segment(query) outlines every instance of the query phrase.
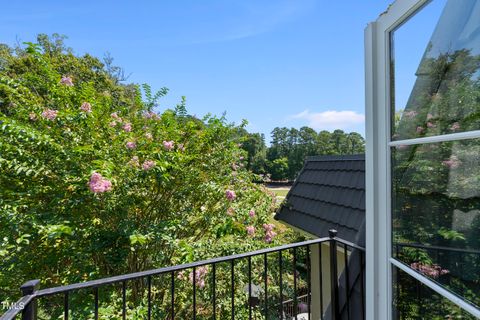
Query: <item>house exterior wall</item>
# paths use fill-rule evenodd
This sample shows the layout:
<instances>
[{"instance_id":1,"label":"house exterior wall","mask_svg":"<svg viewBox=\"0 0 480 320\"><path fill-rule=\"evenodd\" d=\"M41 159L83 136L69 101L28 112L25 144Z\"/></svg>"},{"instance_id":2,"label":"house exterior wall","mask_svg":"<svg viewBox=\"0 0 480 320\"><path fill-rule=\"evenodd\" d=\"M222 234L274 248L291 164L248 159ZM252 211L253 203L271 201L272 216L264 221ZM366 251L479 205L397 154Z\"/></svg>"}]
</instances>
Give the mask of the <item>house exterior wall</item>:
<instances>
[{"instance_id":1,"label":"house exterior wall","mask_svg":"<svg viewBox=\"0 0 480 320\"><path fill-rule=\"evenodd\" d=\"M331 272L330 263L330 246L327 242L322 244L318 244L311 247L311 288L312 292L311 301L312 305L311 310L312 314L311 319L317 320L321 318L321 308L323 304L323 312L325 313L331 301L331 287L330 276ZM343 248L337 247L337 275L340 276L345 268L345 257ZM321 260L320 257L320 245L321 247ZM320 275L322 275L322 281L320 281Z\"/></svg>"}]
</instances>

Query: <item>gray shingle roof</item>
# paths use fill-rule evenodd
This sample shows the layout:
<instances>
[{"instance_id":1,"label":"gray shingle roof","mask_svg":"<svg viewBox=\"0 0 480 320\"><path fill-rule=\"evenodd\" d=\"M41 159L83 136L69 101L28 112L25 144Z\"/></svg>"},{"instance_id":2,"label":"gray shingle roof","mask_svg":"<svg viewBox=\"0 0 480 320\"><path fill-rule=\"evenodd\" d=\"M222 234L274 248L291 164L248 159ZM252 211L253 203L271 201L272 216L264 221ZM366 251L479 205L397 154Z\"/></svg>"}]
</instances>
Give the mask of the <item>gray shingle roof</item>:
<instances>
[{"instance_id":1,"label":"gray shingle roof","mask_svg":"<svg viewBox=\"0 0 480 320\"><path fill-rule=\"evenodd\" d=\"M339 237L365 247L365 155L347 155L345 156L321 156L309 157L291 189L287 195L284 203L276 214L275 219L282 221L319 237L328 237L328 229L336 229Z\"/></svg>"}]
</instances>

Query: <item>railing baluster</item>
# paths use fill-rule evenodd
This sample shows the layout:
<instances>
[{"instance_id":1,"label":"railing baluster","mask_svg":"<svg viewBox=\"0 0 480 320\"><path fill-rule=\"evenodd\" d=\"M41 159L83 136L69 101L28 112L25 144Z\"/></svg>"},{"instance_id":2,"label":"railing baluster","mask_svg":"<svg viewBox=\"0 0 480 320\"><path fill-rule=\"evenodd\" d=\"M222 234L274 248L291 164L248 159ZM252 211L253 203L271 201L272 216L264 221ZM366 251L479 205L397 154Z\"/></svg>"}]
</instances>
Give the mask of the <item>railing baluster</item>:
<instances>
[{"instance_id":1,"label":"railing baluster","mask_svg":"<svg viewBox=\"0 0 480 320\"><path fill-rule=\"evenodd\" d=\"M297 261L296 251L296 247L294 247L293 250L293 269L294 293L294 308L295 320L297 320L298 309L297 294L297 271L296 267Z\"/></svg>"},{"instance_id":2,"label":"railing baluster","mask_svg":"<svg viewBox=\"0 0 480 320\"><path fill-rule=\"evenodd\" d=\"M213 306L213 320L216 320L216 265L217 264L213 263L212 268L212 288Z\"/></svg>"},{"instance_id":3,"label":"railing baluster","mask_svg":"<svg viewBox=\"0 0 480 320\"><path fill-rule=\"evenodd\" d=\"M147 277L148 289L148 320L152 319L151 318L151 312L152 306L151 299L151 283L152 281L151 276L149 276Z\"/></svg>"},{"instance_id":4,"label":"railing baluster","mask_svg":"<svg viewBox=\"0 0 480 320\"><path fill-rule=\"evenodd\" d=\"M64 295L64 320L68 320L69 314L69 293L67 290Z\"/></svg>"},{"instance_id":5,"label":"railing baluster","mask_svg":"<svg viewBox=\"0 0 480 320\"><path fill-rule=\"evenodd\" d=\"M37 318L37 302L38 300L39 299L35 298L31 301L23 308L21 318L23 320L36 320ZM36 279L37 280L32 280L25 283L20 287L21 293L22 291L22 296L24 296L33 295L37 290L39 286L40 282L40 280Z\"/></svg>"},{"instance_id":6,"label":"railing baluster","mask_svg":"<svg viewBox=\"0 0 480 320\"><path fill-rule=\"evenodd\" d=\"M364 259L364 252L360 251L359 250L360 258L360 268L361 272L360 276L361 286L361 291L362 311L362 319L366 320L365 319L366 316L365 311L365 300L364 276L365 272Z\"/></svg>"},{"instance_id":7,"label":"railing baluster","mask_svg":"<svg viewBox=\"0 0 480 320\"><path fill-rule=\"evenodd\" d=\"M126 281L123 281L122 284L122 319L125 320L126 320Z\"/></svg>"},{"instance_id":8,"label":"railing baluster","mask_svg":"<svg viewBox=\"0 0 480 320\"><path fill-rule=\"evenodd\" d=\"M174 320L175 312L175 273L173 270L171 273L171 320Z\"/></svg>"},{"instance_id":9,"label":"railing baluster","mask_svg":"<svg viewBox=\"0 0 480 320\"><path fill-rule=\"evenodd\" d=\"M308 245L306 246L307 264L307 304L308 320L312 319L311 318L311 267L310 250L310 246Z\"/></svg>"},{"instance_id":10,"label":"railing baluster","mask_svg":"<svg viewBox=\"0 0 480 320\"><path fill-rule=\"evenodd\" d=\"M350 318L350 288L349 275L348 256L348 249L346 244L343 245L344 250L344 254L345 272L346 294L346 300L347 314L349 320Z\"/></svg>"},{"instance_id":11,"label":"railing baluster","mask_svg":"<svg viewBox=\"0 0 480 320\"><path fill-rule=\"evenodd\" d=\"M337 232L336 230L329 230L330 242L330 256L331 286L331 292L332 320L339 320L340 318L338 298L339 298L338 281L337 258L337 243L335 239Z\"/></svg>"},{"instance_id":12,"label":"railing baluster","mask_svg":"<svg viewBox=\"0 0 480 320\"><path fill-rule=\"evenodd\" d=\"M99 306L98 291L98 287L95 287L94 290L94 309L94 316L95 320L98 320L98 316L99 316L98 312Z\"/></svg>"},{"instance_id":13,"label":"railing baluster","mask_svg":"<svg viewBox=\"0 0 480 320\"><path fill-rule=\"evenodd\" d=\"M196 267L193 267L193 319L195 320L196 318Z\"/></svg>"},{"instance_id":14,"label":"railing baluster","mask_svg":"<svg viewBox=\"0 0 480 320\"><path fill-rule=\"evenodd\" d=\"M251 275L251 256L249 256L248 259L248 300L249 316L249 320L253 319L252 318L252 307L251 303L252 297L252 285L251 280L252 282Z\"/></svg>"},{"instance_id":15,"label":"railing baluster","mask_svg":"<svg viewBox=\"0 0 480 320\"><path fill-rule=\"evenodd\" d=\"M319 273L320 285L320 319L323 320L324 318L323 314L324 315L323 296L323 277L322 268L323 264L322 257L322 243L320 243L319 245L318 243L319 249L319 267L320 275Z\"/></svg>"},{"instance_id":16,"label":"railing baluster","mask_svg":"<svg viewBox=\"0 0 480 320\"><path fill-rule=\"evenodd\" d=\"M282 252L280 249L279 254L279 289L280 305L279 303L280 309L280 319L284 320L283 319L283 279L282 272L283 274L282 265Z\"/></svg>"},{"instance_id":17,"label":"railing baluster","mask_svg":"<svg viewBox=\"0 0 480 320\"><path fill-rule=\"evenodd\" d=\"M264 274L265 300L265 319L268 319L268 268L267 253L265 253L264 256Z\"/></svg>"},{"instance_id":18,"label":"railing baluster","mask_svg":"<svg viewBox=\"0 0 480 320\"><path fill-rule=\"evenodd\" d=\"M233 320L235 317L235 307L234 296L235 292L234 291L235 287L234 280L235 279L234 274L234 259L232 259L231 262L231 319Z\"/></svg>"}]
</instances>

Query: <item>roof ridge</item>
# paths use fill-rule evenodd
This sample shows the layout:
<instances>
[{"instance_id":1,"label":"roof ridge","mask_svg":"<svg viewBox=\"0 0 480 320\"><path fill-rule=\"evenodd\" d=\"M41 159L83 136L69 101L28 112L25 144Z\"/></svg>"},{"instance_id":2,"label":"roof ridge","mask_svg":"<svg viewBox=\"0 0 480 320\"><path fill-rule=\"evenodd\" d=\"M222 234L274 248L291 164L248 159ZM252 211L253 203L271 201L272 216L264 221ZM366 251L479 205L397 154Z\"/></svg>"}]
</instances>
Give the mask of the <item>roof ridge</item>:
<instances>
[{"instance_id":1,"label":"roof ridge","mask_svg":"<svg viewBox=\"0 0 480 320\"><path fill-rule=\"evenodd\" d=\"M306 157L306 162L311 161L330 161L328 162L335 161L365 161L365 154L353 154L351 155L324 155L310 156Z\"/></svg>"}]
</instances>

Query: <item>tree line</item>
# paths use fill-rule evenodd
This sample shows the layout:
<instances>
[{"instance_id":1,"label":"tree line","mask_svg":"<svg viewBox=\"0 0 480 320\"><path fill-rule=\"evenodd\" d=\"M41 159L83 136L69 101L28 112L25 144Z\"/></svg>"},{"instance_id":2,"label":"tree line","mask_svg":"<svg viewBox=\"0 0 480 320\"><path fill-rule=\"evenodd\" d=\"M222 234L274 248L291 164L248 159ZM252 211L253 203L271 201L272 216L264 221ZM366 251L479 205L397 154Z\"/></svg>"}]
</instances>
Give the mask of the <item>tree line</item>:
<instances>
[{"instance_id":1,"label":"tree line","mask_svg":"<svg viewBox=\"0 0 480 320\"><path fill-rule=\"evenodd\" d=\"M272 130L271 135L271 142L270 147L266 145L264 134L243 132L246 137L241 147L248 152L247 168L255 173L263 175L273 180L293 180L303 167L305 159L309 156L322 155L340 155L364 153L365 147L365 140L359 133L353 132L347 133L342 130L338 129L331 132L324 130L318 132L309 127L305 126L299 129L283 127L277 127Z\"/></svg>"}]
</instances>

